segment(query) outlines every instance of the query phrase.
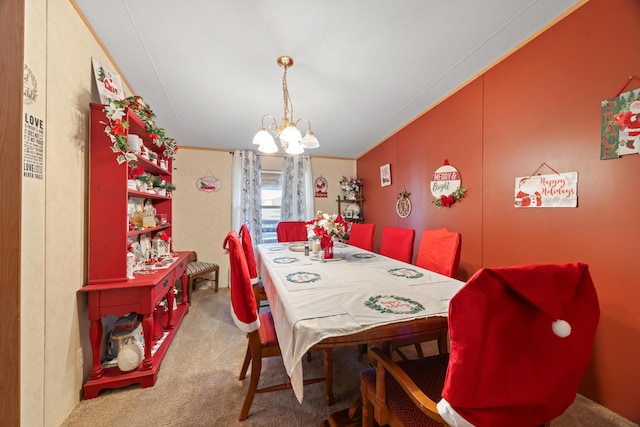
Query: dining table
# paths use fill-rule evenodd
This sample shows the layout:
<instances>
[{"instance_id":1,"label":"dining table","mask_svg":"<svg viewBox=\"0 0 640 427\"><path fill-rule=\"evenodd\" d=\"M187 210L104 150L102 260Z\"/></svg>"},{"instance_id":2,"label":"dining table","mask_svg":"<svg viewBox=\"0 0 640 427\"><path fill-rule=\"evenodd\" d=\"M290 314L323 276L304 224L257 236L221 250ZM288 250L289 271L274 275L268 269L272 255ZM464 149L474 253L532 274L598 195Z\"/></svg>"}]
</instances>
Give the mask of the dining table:
<instances>
[{"instance_id":1,"label":"dining table","mask_svg":"<svg viewBox=\"0 0 640 427\"><path fill-rule=\"evenodd\" d=\"M258 267L267 296L285 368L295 395L299 402L303 402L303 358L310 349L329 349L339 346L379 343L446 332L449 301L462 286L464 282L403 262L339 242L334 243L334 258L328 259L308 251L310 245L306 242L264 243L257 246ZM326 372L325 399L329 405L333 403L331 372Z\"/></svg>"}]
</instances>

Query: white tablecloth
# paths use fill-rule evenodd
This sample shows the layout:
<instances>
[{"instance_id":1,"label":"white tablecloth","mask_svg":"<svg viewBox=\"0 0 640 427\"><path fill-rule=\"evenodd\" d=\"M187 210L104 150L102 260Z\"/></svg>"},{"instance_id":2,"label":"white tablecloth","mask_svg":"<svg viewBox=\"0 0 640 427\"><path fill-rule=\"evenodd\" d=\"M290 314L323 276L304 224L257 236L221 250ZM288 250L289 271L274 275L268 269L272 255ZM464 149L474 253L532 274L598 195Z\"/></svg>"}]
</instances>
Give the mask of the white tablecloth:
<instances>
[{"instance_id":1,"label":"white tablecloth","mask_svg":"<svg viewBox=\"0 0 640 427\"><path fill-rule=\"evenodd\" d=\"M303 401L303 389L302 358L311 347L326 338L350 334L389 323L433 316L447 316L449 300L465 283L439 274L354 247L343 245L334 248L335 260L322 263L310 256L305 256L303 252L290 251L287 244L260 244L258 248L259 269L269 301L286 371L290 377L294 392L299 402Z\"/></svg>"}]
</instances>

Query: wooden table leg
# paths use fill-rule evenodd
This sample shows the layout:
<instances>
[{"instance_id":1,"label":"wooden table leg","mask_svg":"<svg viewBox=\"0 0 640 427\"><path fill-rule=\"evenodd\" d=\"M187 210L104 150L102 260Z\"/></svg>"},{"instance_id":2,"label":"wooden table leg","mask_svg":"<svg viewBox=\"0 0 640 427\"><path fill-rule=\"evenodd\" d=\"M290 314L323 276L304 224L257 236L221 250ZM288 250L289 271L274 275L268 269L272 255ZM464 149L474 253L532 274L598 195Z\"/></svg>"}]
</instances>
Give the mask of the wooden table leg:
<instances>
[{"instance_id":1,"label":"wooden table leg","mask_svg":"<svg viewBox=\"0 0 640 427\"><path fill-rule=\"evenodd\" d=\"M324 358L325 382L325 400L328 406L333 405L333 390L332 392L333 376L332 368L333 364L332 361L333 357L332 348L326 348Z\"/></svg>"}]
</instances>

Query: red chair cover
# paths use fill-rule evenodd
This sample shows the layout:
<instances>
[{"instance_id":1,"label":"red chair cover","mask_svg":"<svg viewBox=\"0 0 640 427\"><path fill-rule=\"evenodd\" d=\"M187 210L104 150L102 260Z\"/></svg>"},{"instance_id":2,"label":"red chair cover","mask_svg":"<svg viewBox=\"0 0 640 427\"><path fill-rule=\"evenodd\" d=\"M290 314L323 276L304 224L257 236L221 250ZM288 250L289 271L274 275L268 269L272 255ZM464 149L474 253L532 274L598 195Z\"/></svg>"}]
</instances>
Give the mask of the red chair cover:
<instances>
[{"instance_id":1,"label":"red chair cover","mask_svg":"<svg viewBox=\"0 0 640 427\"><path fill-rule=\"evenodd\" d=\"M401 261L411 264L413 252L413 246L415 235L415 230L411 229L386 226L383 229L381 245L380 250L380 254Z\"/></svg>"},{"instance_id":2,"label":"red chair cover","mask_svg":"<svg viewBox=\"0 0 640 427\"><path fill-rule=\"evenodd\" d=\"M373 243L375 227L375 224L366 224L352 223L349 235L349 245L358 247L365 250L373 251Z\"/></svg>"},{"instance_id":3,"label":"red chair cover","mask_svg":"<svg viewBox=\"0 0 640 427\"><path fill-rule=\"evenodd\" d=\"M277 238L278 242L296 242L307 241L308 237L306 225L306 222L302 221L282 221L278 223L276 228Z\"/></svg>"},{"instance_id":4,"label":"red chair cover","mask_svg":"<svg viewBox=\"0 0 640 427\"><path fill-rule=\"evenodd\" d=\"M235 324L242 330L248 333L258 330L260 326L260 321L258 315L256 302L252 286L248 268L243 249L237 233L232 230L227 235L223 244L223 248L228 250L230 266L230 288L232 315Z\"/></svg>"},{"instance_id":5,"label":"red chair cover","mask_svg":"<svg viewBox=\"0 0 640 427\"><path fill-rule=\"evenodd\" d=\"M255 284L259 282L257 268L255 258L255 254L251 237L248 228L246 224L242 224L239 232L239 236L241 240L243 249L249 272L251 280L251 284Z\"/></svg>"},{"instance_id":6,"label":"red chair cover","mask_svg":"<svg viewBox=\"0 0 640 427\"><path fill-rule=\"evenodd\" d=\"M599 316L599 305L595 289L586 264L574 263L555 265L527 265L503 268L486 268L479 270L451 300L449 312L450 359L442 397L467 421L477 426L513 426L540 425L560 415L574 401L581 380L589 360ZM562 339L557 328L552 331L552 323L558 320L566 321L570 326L570 334Z\"/></svg>"},{"instance_id":7,"label":"red chair cover","mask_svg":"<svg viewBox=\"0 0 640 427\"><path fill-rule=\"evenodd\" d=\"M416 263L417 266L454 278L457 276L459 264L461 247L461 237L460 233L452 232L443 227L442 229L432 230L425 229L422 236Z\"/></svg>"}]
</instances>

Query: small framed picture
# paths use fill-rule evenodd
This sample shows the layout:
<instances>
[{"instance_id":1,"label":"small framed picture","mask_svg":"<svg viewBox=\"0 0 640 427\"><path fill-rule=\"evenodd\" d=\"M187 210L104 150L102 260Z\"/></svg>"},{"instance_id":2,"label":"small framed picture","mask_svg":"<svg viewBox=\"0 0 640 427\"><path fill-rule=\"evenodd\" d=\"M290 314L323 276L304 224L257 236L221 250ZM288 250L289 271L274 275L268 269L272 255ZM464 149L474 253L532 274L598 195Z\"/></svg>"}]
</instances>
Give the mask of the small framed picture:
<instances>
[{"instance_id":1,"label":"small framed picture","mask_svg":"<svg viewBox=\"0 0 640 427\"><path fill-rule=\"evenodd\" d=\"M380 167L381 187L383 187L391 185L391 181L390 164L386 164Z\"/></svg>"},{"instance_id":2,"label":"small framed picture","mask_svg":"<svg viewBox=\"0 0 640 427\"><path fill-rule=\"evenodd\" d=\"M353 218L353 212L350 210L346 210L345 213L345 218Z\"/></svg>"}]
</instances>

